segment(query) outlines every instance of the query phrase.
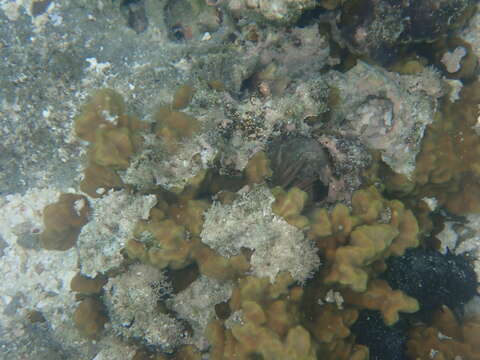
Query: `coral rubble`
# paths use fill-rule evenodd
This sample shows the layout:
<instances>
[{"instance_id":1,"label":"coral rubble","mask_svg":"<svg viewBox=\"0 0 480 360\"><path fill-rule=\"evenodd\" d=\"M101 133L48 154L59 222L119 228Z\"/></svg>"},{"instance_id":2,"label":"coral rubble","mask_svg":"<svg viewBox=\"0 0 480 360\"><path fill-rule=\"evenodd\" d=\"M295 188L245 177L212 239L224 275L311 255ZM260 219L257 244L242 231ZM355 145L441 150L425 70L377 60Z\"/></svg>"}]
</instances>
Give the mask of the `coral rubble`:
<instances>
[{"instance_id":1,"label":"coral rubble","mask_svg":"<svg viewBox=\"0 0 480 360\"><path fill-rule=\"evenodd\" d=\"M420 141L427 125L433 122L438 98L443 94L442 85L438 76L433 69L426 69L420 75L400 75L388 72L382 68L359 61L356 66L351 69L346 73L331 73L329 83L338 90L338 94L340 98L337 102L331 126L338 127L343 136L352 136L357 138L370 148L381 151L383 160L396 172L410 177L415 169L415 158L420 149Z\"/></svg>"}]
</instances>

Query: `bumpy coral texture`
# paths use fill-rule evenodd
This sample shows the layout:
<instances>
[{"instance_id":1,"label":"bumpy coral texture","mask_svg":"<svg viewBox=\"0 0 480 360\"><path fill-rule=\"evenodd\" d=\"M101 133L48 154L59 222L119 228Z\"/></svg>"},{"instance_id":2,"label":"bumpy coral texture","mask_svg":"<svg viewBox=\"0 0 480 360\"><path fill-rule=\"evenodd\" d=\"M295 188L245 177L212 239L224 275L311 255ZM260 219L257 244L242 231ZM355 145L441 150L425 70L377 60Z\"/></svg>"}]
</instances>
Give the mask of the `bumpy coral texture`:
<instances>
[{"instance_id":1,"label":"bumpy coral texture","mask_svg":"<svg viewBox=\"0 0 480 360\"><path fill-rule=\"evenodd\" d=\"M306 194L298 189L293 189L288 193L277 194L277 201L267 186L255 186L252 190L240 195L233 203L224 205L215 202L205 214L205 223L201 235L202 241L222 255L227 257L239 255L244 247L255 251L251 257L252 273L259 277L269 277L272 283L281 271L289 271L294 279L300 281L307 279L320 263L312 243L304 237L302 231L288 223L305 225L306 218L302 218L300 214L306 199Z\"/></svg>"},{"instance_id":2,"label":"bumpy coral texture","mask_svg":"<svg viewBox=\"0 0 480 360\"><path fill-rule=\"evenodd\" d=\"M360 306L358 307L374 310L379 310L382 314L384 321L387 325L391 325L395 323L399 320L399 313L414 313L419 310L419 305L416 299L408 296L399 290L392 290L386 281L377 279L370 282L366 291L360 294L347 290L342 292L343 297L346 302L350 304Z\"/></svg>"},{"instance_id":3,"label":"bumpy coral texture","mask_svg":"<svg viewBox=\"0 0 480 360\"><path fill-rule=\"evenodd\" d=\"M90 223L84 226L79 239L80 266L82 271L72 283L72 289L87 299L77 312L94 314L100 321L83 323L80 315L76 315L78 328L88 337L95 338L102 332L107 312L111 320L105 326L120 338L169 351L176 349L178 358L199 359L198 350L209 350L211 359L250 359L258 355L268 359L316 359L319 355L326 359L368 359L369 351L366 346L356 344L350 328L358 318L358 308L379 309L386 324L396 323L400 313L417 311L417 302L376 277L384 270L384 261L391 255L402 255L406 249L418 245L418 225L411 211L398 201L385 199L374 186L353 193L350 206L337 204L327 209L316 206L308 194L297 187L268 187L266 182L272 175L270 158L260 150L252 156L240 178L228 177L203 168L179 186L166 189L155 182L128 184L139 164L150 165L147 152L133 153L142 143L135 138L142 127L125 114L125 107L116 93L105 90L97 93L77 121L78 134L91 143L87 175L82 186L91 193L93 212ZM155 134L146 135L162 141L164 149L158 155L161 162L197 141L202 132L200 122L186 112L193 95L193 88L181 86L170 105L161 108L156 115ZM191 274L193 281L176 295L166 282L163 270L173 279L180 274ZM322 302L328 292L334 290L338 297L336 304ZM136 358L149 357L149 352L138 351ZM107 281L98 272L106 273L109 277ZM131 148L125 145L127 137L131 142ZM181 346L194 344L198 348Z\"/></svg>"},{"instance_id":4,"label":"bumpy coral texture","mask_svg":"<svg viewBox=\"0 0 480 360\"><path fill-rule=\"evenodd\" d=\"M239 286L235 289L230 302L230 308L234 312L233 319L225 324L218 320L211 322L207 330L207 335L213 345L211 353L211 359L249 359L255 354L259 354L266 360L281 359L279 360L296 359L311 360L316 359L315 346L308 331L299 324L300 316L299 307L302 291L301 287L294 287L289 290L288 286L293 283L291 276L285 273L276 278L275 283L271 284L268 278L247 277L239 281Z\"/></svg>"},{"instance_id":5,"label":"bumpy coral texture","mask_svg":"<svg viewBox=\"0 0 480 360\"><path fill-rule=\"evenodd\" d=\"M217 154L218 150L215 145L216 137L209 129L213 126L211 121L204 119L200 120L186 111L196 91L193 87L185 85L178 88L171 103L160 106L153 115L154 125L154 133L144 132L144 142L142 147L133 157L131 164L123 177L124 181L137 187L150 188L160 185L173 192L179 193L185 188L202 178L207 170L211 165Z\"/></svg>"},{"instance_id":6,"label":"bumpy coral texture","mask_svg":"<svg viewBox=\"0 0 480 360\"><path fill-rule=\"evenodd\" d=\"M92 298L87 298L80 302L73 315L73 320L80 333L87 338L92 339L98 339L100 336L108 319L106 315L104 305L99 300Z\"/></svg>"},{"instance_id":7,"label":"bumpy coral texture","mask_svg":"<svg viewBox=\"0 0 480 360\"><path fill-rule=\"evenodd\" d=\"M115 277L110 278L105 287L105 294L104 298L110 319L110 326L115 333L125 338L138 339L148 345L159 346L166 350L170 350L181 341L182 326L174 318L161 312L158 304L162 293L167 293L171 291L170 286L166 281L163 273L155 268L140 264L135 264L128 271Z\"/></svg>"},{"instance_id":8,"label":"bumpy coral texture","mask_svg":"<svg viewBox=\"0 0 480 360\"><path fill-rule=\"evenodd\" d=\"M204 331L209 322L216 318L215 311L215 305L227 301L231 297L233 285L229 282L221 282L201 275L197 280L190 284L188 288L176 295L168 302L170 306L178 315L181 318L188 321L194 332L192 341L198 349L206 350L210 345L205 337Z\"/></svg>"},{"instance_id":9,"label":"bumpy coral texture","mask_svg":"<svg viewBox=\"0 0 480 360\"><path fill-rule=\"evenodd\" d=\"M358 292L366 291L369 277L369 266L376 261L384 259L391 255L402 255L407 248L418 246L418 225L411 211L405 209L404 205L398 201L386 201L374 187L363 190L356 191L352 199L352 212L344 205L336 205L330 213L322 209L315 210L311 216L311 228L309 236L316 239L318 245L331 265L325 279L329 283L337 283Z\"/></svg>"}]
</instances>

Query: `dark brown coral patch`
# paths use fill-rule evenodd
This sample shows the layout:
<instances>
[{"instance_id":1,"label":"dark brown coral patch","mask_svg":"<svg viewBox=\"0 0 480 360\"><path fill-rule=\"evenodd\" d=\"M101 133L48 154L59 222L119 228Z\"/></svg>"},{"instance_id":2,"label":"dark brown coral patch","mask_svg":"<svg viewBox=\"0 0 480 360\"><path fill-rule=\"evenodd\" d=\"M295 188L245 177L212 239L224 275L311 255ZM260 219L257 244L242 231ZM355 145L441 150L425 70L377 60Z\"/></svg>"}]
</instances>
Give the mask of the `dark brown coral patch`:
<instances>
[{"instance_id":1,"label":"dark brown coral patch","mask_svg":"<svg viewBox=\"0 0 480 360\"><path fill-rule=\"evenodd\" d=\"M308 193L310 200L317 202L326 198L328 194L329 182L332 173L328 154L323 146L314 139L304 136L277 137L271 141L267 150L268 156L271 161L270 165L273 172L269 182L271 186L280 186L284 189L289 189L293 187L297 187Z\"/></svg>"}]
</instances>

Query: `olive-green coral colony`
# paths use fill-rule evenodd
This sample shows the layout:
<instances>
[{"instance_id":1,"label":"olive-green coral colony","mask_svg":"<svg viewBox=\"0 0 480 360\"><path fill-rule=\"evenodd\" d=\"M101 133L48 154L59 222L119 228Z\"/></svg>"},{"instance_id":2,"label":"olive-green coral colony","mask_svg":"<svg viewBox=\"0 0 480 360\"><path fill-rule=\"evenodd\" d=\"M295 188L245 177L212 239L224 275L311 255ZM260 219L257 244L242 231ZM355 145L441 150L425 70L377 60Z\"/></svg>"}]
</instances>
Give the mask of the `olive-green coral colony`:
<instances>
[{"instance_id":1,"label":"olive-green coral colony","mask_svg":"<svg viewBox=\"0 0 480 360\"><path fill-rule=\"evenodd\" d=\"M410 179L376 164L365 171L363 188L354 192L349 201L343 203L311 198L312 182L305 191L296 186L277 187L272 178L292 175L277 172L295 171L295 167L273 165L268 153L260 149L251 156L241 175L229 177L210 169L202 169L182 187L169 191L159 186L141 189L122 180L122 176L143 144L142 135L152 135L161 142L163 156L173 156L179 148L203 131L202 122L186 111L196 92L192 86L184 85L177 90L171 103L157 108L151 126L128 114L122 96L110 88L97 91L83 108L75 123L75 131L79 138L89 142L88 161L80 189L94 200L116 191L155 196L156 200L146 216L139 220L123 247L124 262L121 266L91 279L79 272L72 280L71 287L80 301L72 318L80 333L88 339L98 339L109 326L124 338L131 338L139 347L134 359L154 358L150 350L141 349L143 345L153 346L158 360L170 355L177 359L200 359L202 353L209 351L209 359L351 359L369 359L369 347L357 343L351 328L363 310L379 311L386 326L395 326L401 314L418 312L419 302L381 278L388 258L402 256L408 249L418 247L427 229L418 225L414 212L399 200L386 199L384 191L404 197L406 205L412 203L412 196L435 196L451 212L461 214L480 209L475 196L466 201L461 201L463 194L477 189L476 139L468 129L478 123L478 115L469 104L478 101L478 82L464 87L461 103L442 105L442 112L427 132L414 174ZM215 305L214 315L193 327L193 337L208 342L207 347L186 339L157 338L140 327L140 320L129 326L139 332L132 335L129 327L115 321L133 316L110 308L121 300L135 312L135 299L118 299L122 276L132 282L136 275L126 272L133 266L147 266L135 270L137 274L149 273L146 269L155 267L152 280L144 279L155 299L154 304L145 299L156 314L173 328L176 314L160 296L160 279L167 270L174 284L175 274L189 274L187 283L198 281L203 276L233 288L223 302ZM448 308L429 326L415 326L408 341L407 352L414 357L426 358L424 340L450 360L454 354L461 354L466 359L477 359L480 350L473 340L480 327L478 318L459 324ZM90 210L88 199L84 195L62 194L59 200L44 209L45 230L41 235L41 245L48 250L66 250L74 246L83 226L87 223ZM262 221L280 227L284 233L262 233L255 230ZM323 152L321 178L323 183L331 174L326 156ZM434 335L438 330L448 336L450 346ZM296 263L288 254L295 254L303 263ZM334 2L324 2L327 8L339 6Z\"/></svg>"}]
</instances>

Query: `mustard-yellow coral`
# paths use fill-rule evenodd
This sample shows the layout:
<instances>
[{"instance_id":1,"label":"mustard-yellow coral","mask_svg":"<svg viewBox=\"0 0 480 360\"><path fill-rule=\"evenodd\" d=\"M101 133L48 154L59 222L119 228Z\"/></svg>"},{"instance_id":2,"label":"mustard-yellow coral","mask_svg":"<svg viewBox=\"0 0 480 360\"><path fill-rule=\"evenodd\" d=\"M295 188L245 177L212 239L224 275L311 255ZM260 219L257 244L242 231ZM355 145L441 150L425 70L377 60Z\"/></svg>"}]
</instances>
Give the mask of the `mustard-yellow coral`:
<instances>
[{"instance_id":1,"label":"mustard-yellow coral","mask_svg":"<svg viewBox=\"0 0 480 360\"><path fill-rule=\"evenodd\" d=\"M177 148L178 144L182 141L193 136L200 128L200 123L194 117L182 112L170 109L167 105L159 109L155 115L156 125L156 135L164 140L168 150L173 151Z\"/></svg>"},{"instance_id":2,"label":"mustard-yellow coral","mask_svg":"<svg viewBox=\"0 0 480 360\"><path fill-rule=\"evenodd\" d=\"M272 284L268 278L247 277L239 281L239 287L235 289L230 302L231 310L241 312L243 322L235 323L228 329L219 321L212 321L207 330L207 335L213 346L210 359L249 359L253 356L260 355L266 360L316 359L316 347L308 331L299 323L300 319L298 305L301 298L301 288L288 289L288 285L294 281L287 273L277 277L276 283Z\"/></svg>"},{"instance_id":3,"label":"mustard-yellow coral","mask_svg":"<svg viewBox=\"0 0 480 360\"><path fill-rule=\"evenodd\" d=\"M195 89L192 87L188 85L181 85L176 91L174 95L173 100L171 105L173 109L179 110L184 108L188 106L192 99L194 94L195 94Z\"/></svg>"},{"instance_id":4,"label":"mustard-yellow coral","mask_svg":"<svg viewBox=\"0 0 480 360\"><path fill-rule=\"evenodd\" d=\"M397 201L386 201L373 186L354 193L352 200L352 210L341 204L337 204L329 213L324 209L314 209L309 217L310 225L308 236L316 241L318 246L327 260L325 281L349 287L355 291L361 292L366 290L372 263L384 259L392 254L402 255L407 248L418 246L418 225L411 211L406 209L403 204Z\"/></svg>"},{"instance_id":5,"label":"mustard-yellow coral","mask_svg":"<svg viewBox=\"0 0 480 360\"><path fill-rule=\"evenodd\" d=\"M386 281L377 279L370 282L366 291L362 293L358 293L347 289L342 292L342 295L346 303L358 306L365 309L378 310L381 312L384 320L387 325L392 325L398 321L400 312L409 313L413 313L419 310L419 305L417 300L408 296L399 290L392 290Z\"/></svg>"},{"instance_id":6,"label":"mustard-yellow coral","mask_svg":"<svg viewBox=\"0 0 480 360\"><path fill-rule=\"evenodd\" d=\"M350 235L349 245L343 246L337 249L335 256L335 260L330 273L325 279L328 282L336 282L342 285L351 287L355 291L361 292L367 290L368 274L367 266L371 265L374 261L379 259L384 255L394 239L400 232L394 227L387 224L377 224L375 225L363 225L354 229Z\"/></svg>"},{"instance_id":7,"label":"mustard-yellow coral","mask_svg":"<svg viewBox=\"0 0 480 360\"><path fill-rule=\"evenodd\" d=\"M284 218L289 224L297 227L298 228L303 228L307 226L309 222L306 216L300 215L305 205L308 198L307 193L296 187L291 188L287 192L280 187L276 187L271 191L275 198L275 200L272 204L272 210L275 214Z\"/></svg>"},{"instance_id":8,"label":"mustard-yellow coral","mask_svg":"<svg viewBox=\"0 0 480 360\"><path fill-rule=\"evenodd\" d=\"M126 169L129 165L129 160L133 153L133 146L129 129L125 127L118 128L108 129L103 128L99 129L95 132L95 136L91 152L91 160L98 165L108 167L120 169Z\"/></svg>"},{"instance_id":9,"label":"mustard-yellow coral","mask_svg":"<svg viewBox=\"0 0 480 360\"><path fill-rule=\"evenodd\" d=\"M121 95L111 89L101 89L94 93L89 102L85 104L81 112L75 119L75 133L82 139L91 142L95 142L95 134L96 130L101 128L108 129L119 127L128 127L131 120L126 113L126 106Z\"/></svg>"},{"instance_id":10,"label":"mustard-yellow coral","mask_svg":"<svg viewBox=\"0 0 480 360\"><path fill-rule=\"evenodd\" d=\"M101 292L102 288L107 282L107 277L100 275L98 275L94 278L90 278L85 276L78 272L72 279L70 283L70 287L72 291L80 293L89 295L93 294L97 294Z\"/></svg>"},{"instance_id":11,"label":"mustard-yellow coral","mask_svg":"<svg viewBox=\"0 0 480 360\"><path fill-rule=\"evenodd\" d=\"M91 197L96 198L101 196L111 189L120 188L124 185L122 180L118 174L112 169L105 167L99 165L91 162L85 170L84 174L84 178L80 184L80 189Z\"/></svg>"},{"instance_id":12,"label":"mustard-yellow coral","mask_svg":"<svg viewBox=\"0 0 480 360\"><path fill-rule=\"evenodd\" d=\"M157 222L153 222L145 225L143 230L149 233L153 236L152 246L148 251L148 258L150 263L156 267L163 268L169 266L174 269L183 267L190 262L189 258L191 253L192 244L187 239L186 231L184 227L175 223L173 220L168 219Z\"/></svg>"}]
</instances>

